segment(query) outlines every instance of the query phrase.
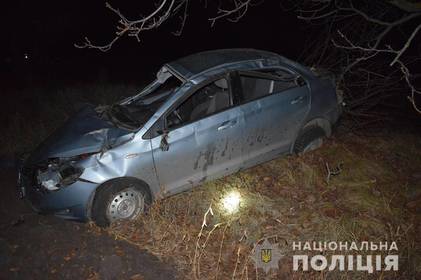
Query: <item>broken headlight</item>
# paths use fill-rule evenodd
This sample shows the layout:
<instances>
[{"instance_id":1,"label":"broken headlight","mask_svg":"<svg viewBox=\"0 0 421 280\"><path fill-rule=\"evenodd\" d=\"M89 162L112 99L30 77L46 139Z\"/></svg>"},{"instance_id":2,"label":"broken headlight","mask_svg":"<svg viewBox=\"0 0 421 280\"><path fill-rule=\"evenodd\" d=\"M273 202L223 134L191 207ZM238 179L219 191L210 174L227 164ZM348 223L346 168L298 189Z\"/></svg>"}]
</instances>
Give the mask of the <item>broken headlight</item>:
<instances>
[{"instance_id":1,"label":"broken headlight","mask_svg":"<svg viewBox=\"0 0 421 280\"><path fill-rule=\"evenodd\" d=\"M74 183L79 177L83 171L82 169L74 166L69 163L65 163L59 164L61 163L50 162L46 167L38 169L36 178L39 185L43 186L46 189L50 191L54 191L59 189L64 186Z\"/></svg>"}]
</instances>

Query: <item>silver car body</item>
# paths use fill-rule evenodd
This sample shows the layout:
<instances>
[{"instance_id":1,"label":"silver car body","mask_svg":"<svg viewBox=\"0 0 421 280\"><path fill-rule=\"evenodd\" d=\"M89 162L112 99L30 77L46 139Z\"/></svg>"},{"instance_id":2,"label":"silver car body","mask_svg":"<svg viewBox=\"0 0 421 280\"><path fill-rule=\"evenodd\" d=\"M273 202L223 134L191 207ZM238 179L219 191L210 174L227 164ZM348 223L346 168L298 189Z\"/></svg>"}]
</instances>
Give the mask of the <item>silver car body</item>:
<instances>
[{"instance_id":1,"label":"silver car body","mask_svg":"<svg viewBox=\"0 0 421 280\"><path fill-rule=\"evenodd\" d=\"M45 141L23 164L19 178L19 189L37 211L54 214L67 219L89 220L91 216L91 206L96 190L109 180L122 177L133 177L147 184L153 197L160 198L187 190L206 181L218 178L292 152L297 135L308 125L319 125L328 135L341 114L333 82L318 77L306 67L273 53L248 49L229 49L210 51L192 55L164 65L157 75L157 80L137 95L119 102L123 106L146 96L171 76L177 77L181 84L138 129L118 128L111 123L100 119L93 107L88 106ZM204 85L225 76L231 98L231 106L222 111L164 132L158 130L166 124L162 122L175 107ZM255 73L270 69L278 69L292 73L305 82L301 85L248 102L235 104L233 100L234 91L239 95L242 88L234 85L234 73ZM71 163L72 167L81 172L72 181L63 187L46 190L44 178L55 174L37 171L38 165L52 158ZM163 139L166 145L163 149Z\"/></svg>"}]
</instances>

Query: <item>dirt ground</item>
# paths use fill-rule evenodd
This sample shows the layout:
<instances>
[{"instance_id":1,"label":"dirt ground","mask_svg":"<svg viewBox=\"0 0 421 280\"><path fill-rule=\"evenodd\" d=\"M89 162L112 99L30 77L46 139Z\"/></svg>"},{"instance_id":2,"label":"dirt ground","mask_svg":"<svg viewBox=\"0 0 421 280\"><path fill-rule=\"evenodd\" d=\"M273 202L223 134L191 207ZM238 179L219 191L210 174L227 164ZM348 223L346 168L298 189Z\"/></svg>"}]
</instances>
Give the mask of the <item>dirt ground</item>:
<instances>
[{"instance_id":1,"label":"dirt ground","mask_svg":"<svg viewBox=\"0 0 421 280\"><path fill-rule=\"evenodd\" d=\"M137 279L177 279L177 273L171 264L161 262L158 258L143 250L124 241L116 240L109 235L87 224L66 221L50 216L44 216L36 214L22 201L17 199L15 189L16 172L12 169L2 169L0 173L1 191L2 195L0 201L0 279Z\"/></svg>"}]
</instances>

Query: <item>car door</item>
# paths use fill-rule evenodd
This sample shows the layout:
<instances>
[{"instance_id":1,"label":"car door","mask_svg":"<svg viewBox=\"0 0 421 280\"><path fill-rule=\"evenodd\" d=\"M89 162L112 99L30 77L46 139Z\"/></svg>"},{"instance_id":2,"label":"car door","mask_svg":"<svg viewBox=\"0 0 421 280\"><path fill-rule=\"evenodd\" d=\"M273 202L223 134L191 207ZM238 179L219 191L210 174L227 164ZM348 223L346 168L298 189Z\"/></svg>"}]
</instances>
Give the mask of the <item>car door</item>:
<instances>
[{"instance_id":1,"label":"car door","mask_svg":"<svg viewBox=\"0 0 421 280\"><path fill-rule=\"evenodd\" d=\"M164 192L171 194L185 190L206 180L216 178L236 171L242 167L243 163L241 142L244 126L244 120L241 109L233 106L231 90L228 77L223 77L203 83L185 95L185 99L180 100L162 117L167 132L163 135L152 138L151 142L156 171L160 185ZM168 150L162 147L163 136L165 138Z\"/></svg>"},{"instance_id":2,"label":"car door","mask_svg":"<svg viewBox=\"0 0 421 280\"><path fill-rule=\"evenodd\" d=\"M299 129L304 119L309 107L309 90L304 79L297 74L281 69L277 69L267 72L238 72L236 76L237 82L240 88L239 101L242 105L240 107L243 113L245 121L245 126L243 146L246 152L245 157L245 166L251 166L272 159L278 155L288 153L295 136Z\"/></svg>"}]
</instances>

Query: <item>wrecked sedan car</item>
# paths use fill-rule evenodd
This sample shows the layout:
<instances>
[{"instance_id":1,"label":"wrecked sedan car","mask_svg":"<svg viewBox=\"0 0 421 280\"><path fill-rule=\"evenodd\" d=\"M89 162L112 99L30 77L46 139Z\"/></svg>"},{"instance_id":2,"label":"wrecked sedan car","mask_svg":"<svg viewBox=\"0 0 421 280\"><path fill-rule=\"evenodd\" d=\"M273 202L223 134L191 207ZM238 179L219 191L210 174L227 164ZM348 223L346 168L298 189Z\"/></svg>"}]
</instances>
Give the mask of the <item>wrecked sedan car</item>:
<instances>
[{"instance_id":1,"label":"wrecked sedan car","mask_svg":"<svg viewBox=\"0 0 421 280\"><path fill-rule=\"evenodd\" d=\"M270 52L246 49L227 49L210 51L194 54L164 65L157 74L156 79L138 94L106 107L86 106L41 144L24 162L19 174L19 190L37 212L53 214L68 219L85 221L92 220L102 226L119 219L132 219L141 214L154 199L164 197L184 191L204 182L259 164L285 154L306 152L320 146L324 137L329 136L340 115L340 108L333 81L316 74L302 65Z\"/></svg>"}]
</instances>

